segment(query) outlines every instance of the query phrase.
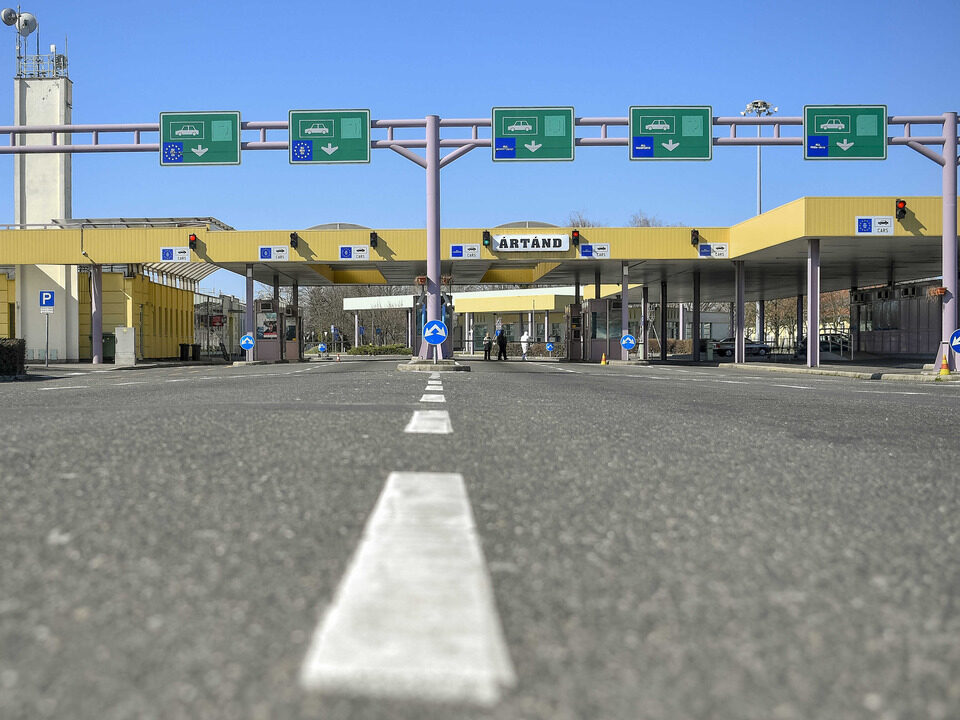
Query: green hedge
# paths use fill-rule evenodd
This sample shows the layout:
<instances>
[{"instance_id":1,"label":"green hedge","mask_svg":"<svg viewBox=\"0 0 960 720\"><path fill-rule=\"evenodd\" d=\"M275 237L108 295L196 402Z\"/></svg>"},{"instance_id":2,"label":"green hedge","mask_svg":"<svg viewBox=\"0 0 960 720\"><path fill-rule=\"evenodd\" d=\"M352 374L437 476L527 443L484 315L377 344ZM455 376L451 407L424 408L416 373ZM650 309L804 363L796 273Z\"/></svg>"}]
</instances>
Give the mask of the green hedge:
<instances>
[{"instance_id":1,"label":"green hedge","mask_svg":"<svg viewBox=\"0 0 960 720\"><path fill-rule=\"evenodd\" d=\"M356 355L411 355L411 349L402 344L398 344L378 346L369 344L352 347L347 354Z\"/></svg>"},{"instance_id":2,"label":"green hedge","mask_svg":"<svg viewBox=\"0 0 960 720\"><path fill-rule=\"evenodd\" d=\"M25 340L21 339L0 339L0 376L12 377L25 374Z\"/></svg>"}]
</instances>

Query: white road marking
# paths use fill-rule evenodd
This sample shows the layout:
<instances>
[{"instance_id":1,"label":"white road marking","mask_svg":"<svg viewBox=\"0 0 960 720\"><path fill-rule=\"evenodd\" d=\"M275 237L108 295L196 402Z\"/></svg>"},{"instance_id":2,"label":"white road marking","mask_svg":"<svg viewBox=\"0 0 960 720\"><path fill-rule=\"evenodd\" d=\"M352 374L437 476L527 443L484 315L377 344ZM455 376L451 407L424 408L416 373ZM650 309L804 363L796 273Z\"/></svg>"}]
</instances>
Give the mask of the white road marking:
<instances>
[{"instance_id":1,"label":"white road marking","mask_svg":"<svg viewBox=\"0 0 960 720\"><path fill-rule=\"evenodd\" d=\"M426 389L425 387L425 392L432 393L442 393L444 388L440 387L427 387Z\"/></svg>"},{"instance_id":2,"label":"white road marking","mask_svg":"<svg viewBox=\"0 0 960 720\"><path fill-rule=\"evenodd\" d=\"M860 390L854 390L853 393L872 394L903 395L925 395L930 394L925 392L899 391L882 391Z\"/></svg>"},{"instance_id":3,"label":"white road marking","mask_svg":"<svg viewBox=\"0 0 960 720\"><path fill-rule=\"evenodd\" d=\"M138 384L147 384L147 381L131 381L127 382L123 382L113 383L114 386L122 386Z\"/></svg>"},{"instance_id":4,"label":"white road marking","mask_svg":"<svg viewBox=\"0 0 960 720\"><path fill-rule=\"evenodd\" d=\"M577 374L582 374L582 372L553 366L552 364L546 363L531 362L530 365L536 365L541 367L545 367L556 371Z\"/></svg>"},{"instance_id":5,"label":"white road marking","mask_svg":"<svg viewBox=\"0 0 960 720\"><path fill-rule=\"evenodd\" d=\"M90 386L62 386L58 387L53 387L39 388L40 391L52 391L57 390L76 389L80 389L87 388Z\"/></svg>"},{"instance_id":6,"label":"white road marking","mask_svg":"<svg viewBox=\"0 0 960 720\"><path fill-rule=\"evenodd\" d=\"M445 396L442 394L425 394L420 398L420 402L432 402L445 403Z\"/></svg>"},{"instance_id":7,"label":"white road marking","mask_svg":"<svg viewBox=\"0 0 960 720\"><path fill-rule=\"evenodd\" d=\"M809 386L804 386L784 384L772 384L773 387L793 388L798 389L813 389Z\"/></svg>"},{"instance_id":8,"label":"white road marking","mask_svg":"<svg viewBox=\"0 0 960 720\"><path fill-rule=\"evenodd\" d=\"M429 376L427 377L430 379L440 379L440 376L441 377L439 372L431 372Z\"/></svg>"},{"instance_id":9,"label":"white road marking","mask_svg":"<svg viewBox=\"0 0 960 720\"><path fill-rule=\"evenodd\" d=\"M433 380L427 382L427 387L442 387L442 382L438 381L431 381Z\"/></svg>"},{"instance_id":10,"label":"white road marking","mask_svg":"<svg viewBox=\"0 0 960 720\"><path fill-rule=\"evenodd\" d=\"M414 411L412 418L406 427L404 432L411 433L446 434L452 433L452 427L448 411Z\"/></svg>"},{"instance_id":11,"label":"white road marking","mask_svg":"<svg viewBox=\"0 0 960 720\"><path fill-rule=\"evenodd\" d=\"M503 689L515 685L516 679L493 598L490 580L461 474L395 472L390 475L364 531L364 535L332 603L316 631L301 671L301 683L308 689L442 702L467 702L489 707L497 703Z\"/></svg>"},{"instance_id":12,"label":"white road marking","mask_svg":"<svg viewBox=\"0 0 960 720\"><path fill-rule=\"evenodd\" d=\"M183 382L188 382L194 379L195 378L180 378L178 379L168 379L164 381L168 383Z\"/></svg>"}]
</instances>

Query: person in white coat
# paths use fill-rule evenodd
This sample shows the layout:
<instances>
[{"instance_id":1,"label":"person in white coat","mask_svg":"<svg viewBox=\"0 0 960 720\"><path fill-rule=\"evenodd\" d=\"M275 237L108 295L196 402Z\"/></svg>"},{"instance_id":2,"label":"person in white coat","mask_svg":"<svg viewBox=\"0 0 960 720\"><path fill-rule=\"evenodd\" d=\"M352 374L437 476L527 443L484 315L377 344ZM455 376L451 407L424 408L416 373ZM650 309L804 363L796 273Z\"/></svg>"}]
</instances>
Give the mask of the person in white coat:
<instances>
[{"instance_id":1,"label":"person in white coat","mask_svg":"<svg viewBox=\"0 0 960 720\"><path fill-rule=\"evenodd\" d=\"M520 339L521 348L522 352L522 359L526 360L530 342L530 337L528 331L525 330Z\"/></svg>"}]
</instances>

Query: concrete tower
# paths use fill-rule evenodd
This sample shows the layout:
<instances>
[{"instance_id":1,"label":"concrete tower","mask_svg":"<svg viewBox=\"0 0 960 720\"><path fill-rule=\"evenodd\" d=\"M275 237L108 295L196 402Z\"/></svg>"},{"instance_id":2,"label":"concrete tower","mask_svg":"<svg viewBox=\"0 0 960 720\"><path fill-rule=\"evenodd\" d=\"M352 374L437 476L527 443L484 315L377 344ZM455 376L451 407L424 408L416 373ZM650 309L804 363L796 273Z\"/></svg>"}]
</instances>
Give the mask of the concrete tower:
<instances>
[{"instance_id":1,"label":"concrete tower","mask_svg":"<svg viewBox=\"0 0 960 720\"><path fill-rule=\"evenodd\" d=\"M16 335L26 340L27 358L41 359L45 344L45 322L38 308L40 290L53 290L56 294L56 309L50 320L50 360L78 361L78 266L43 265L39 266L16 266ZM25 40L18 44L17 73L15 79L14 125L60 125L72 123L72 83L68 76L66 55L59 53L51 44L49 54L28 55L21 47L27 45ZM71 154L48 154L15 155L15 223L20 227L49 225L52 220L72 217ZM49 143L49 135L25 134L18 137L17 144ZM71 134L58 134L57 144L70 143Z\"/></svg>"}]
</instances>

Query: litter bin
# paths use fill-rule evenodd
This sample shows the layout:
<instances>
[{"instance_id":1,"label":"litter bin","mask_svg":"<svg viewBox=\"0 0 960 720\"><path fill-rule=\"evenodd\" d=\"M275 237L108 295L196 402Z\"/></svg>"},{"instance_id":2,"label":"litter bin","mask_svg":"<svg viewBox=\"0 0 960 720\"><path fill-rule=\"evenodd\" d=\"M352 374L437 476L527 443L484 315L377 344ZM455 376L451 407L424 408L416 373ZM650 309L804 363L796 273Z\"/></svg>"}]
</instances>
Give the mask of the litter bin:
<instances>
[{"instance_id":1,"label":"litter bin","mask_svg":"<svg viewBox=\"0 0 960 720\"><path fill-rule=\"evenodd\" d=\"M189 360L190 354L190 344L181 343L179 346L179 358L181 361L185 361Z\"/></svg>"},{"instance_id":2,"label":"litter bin","mask_svg":"<svg viewBox=\"0 0 960 720\"><path fill-rule=\"evenodd\" d=\"M200 360L200 351L201 347L200 344L193 344L189 347L191 347L191 357L194 362Z\"/></svg>"}]
</instances>

